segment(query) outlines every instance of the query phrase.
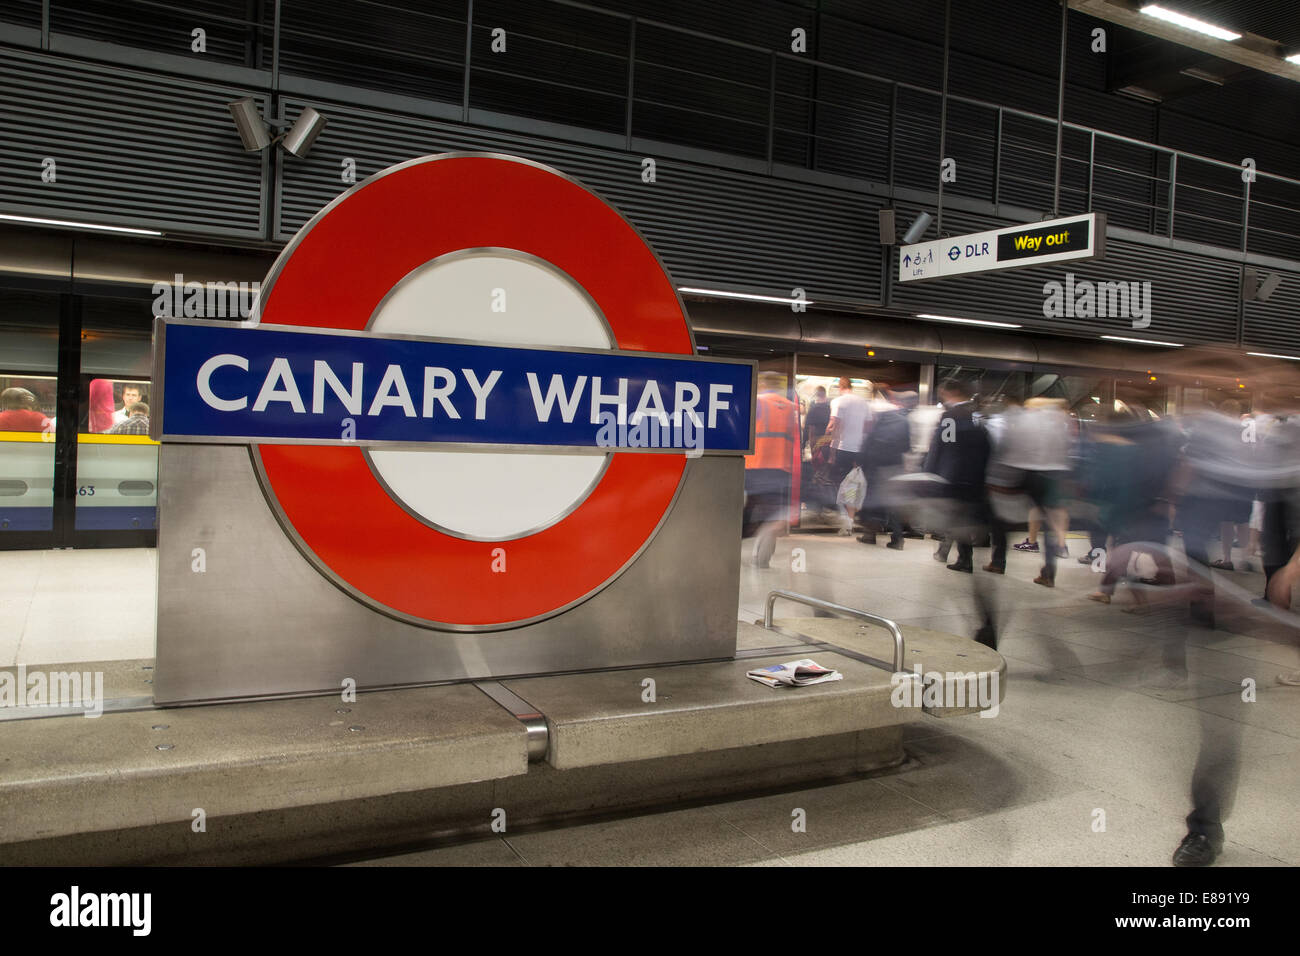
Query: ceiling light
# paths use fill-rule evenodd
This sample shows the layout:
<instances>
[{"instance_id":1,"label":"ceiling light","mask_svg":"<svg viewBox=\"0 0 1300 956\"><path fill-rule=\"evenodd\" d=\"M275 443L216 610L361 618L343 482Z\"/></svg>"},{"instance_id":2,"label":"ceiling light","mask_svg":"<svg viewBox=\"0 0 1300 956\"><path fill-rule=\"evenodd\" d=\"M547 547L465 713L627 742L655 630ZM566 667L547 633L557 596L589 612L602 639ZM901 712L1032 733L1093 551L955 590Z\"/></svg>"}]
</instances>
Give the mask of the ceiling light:
<instances>
[{"instance_id":1,"label":"ceiling light","mask_svg":"<svg viewBox=\"0 0 1300 956\"><path fill-rule=\"evenodd\" d=\"M1222 86L1226 83L1224 77L1212 73L1206 70L1196 67L1189 67L1179 71L1183 75L1200 80L1218 86Z\"/></svg>"},{"instance_id":2,"label":"ceiling light","mask_svg":"<svg viewBox=\"0 0 1300 956\"><path fill-rule=\"evenodd\" d=\"M89 230L117 232L143 235L162 236L163 232L156 230L96 224L74 221L69 221L13 215L0 214L0 220L20 222L32 224L49 225Z\"/></svg>"},{"instance_id":3,"label":"ceiling light","mask_svg":"<svg viewBox=\"0 0 1300 956\"><path fill-rule=\"evenodd\" d=\"M1241 35L1201 20L1165 8L1157 4L1149 4L1139 9L1142 13L1221 40L1232 41L1239 39Z\"/></svg>"},{"instance_id":4,"label":"ceiling light","mask_svg":"<svg viewBox=\"0 0 1300 956\"><path fill-rule=\"evenodd\" d=\"M742 293L693 287L678 287L679 292L685 293L746 300L809 305L813 304L812 300Z\"/></svg>"},{"instance_id":5,"label":"ceiling light","mask_svg":"<svg viewBox=\"0 0 1300 956\"><path fill-rule=\"evenodd\" d=\"M1131 343L1161 346L1172 347L1184 347L1184 343L1178 343L1156 340L1108 335L1103 335L1099 337L1106 340L1120 341Z\"/></svg>"},{"instance_id":6,"label":"ceiling light","mask_svg":"<svg viewBox=\"0 0 1300 956\"><path fill-rule=\"evenodd\" d=\"M1005 328L1021 328L1022 326L1018 324L986 320L973 319L932 314L917 314L917 318L946 322Z\"/></svg>"},{"instance_id":7,"label":"ceiling light","mask_svg":"<svg viewBox=\"0 0 1300 956\"><path fill-rule=\"evenodd\" d=\"M1296 356L1271 353L1247 352L1246 354L1250 356L1274 358L1295 361L1300 361L1300 356Z\"/></svg>"},{"instance_id":8,"label":"ceiling light","mask_svg":"<svg viewBox=\"0 0 1300 956\"><path fill-rule=\"evenodd\" d=\"M1117 93L1131 97L1147 103L1160 103L1164 100L1161 95L1148 89L1134 85L1129 85L1116 90Z\"/></svg>"},{"instance_id":9,"label":"ceiling light","mask_svg":"<svg viewBox=\"0 0 1300 956\"><path fill-rule=\"evenodd\" d=\"M1286 57L1287 62L1295 64L1300 65L1300 52Z\"/></svg>"}]
</instances>

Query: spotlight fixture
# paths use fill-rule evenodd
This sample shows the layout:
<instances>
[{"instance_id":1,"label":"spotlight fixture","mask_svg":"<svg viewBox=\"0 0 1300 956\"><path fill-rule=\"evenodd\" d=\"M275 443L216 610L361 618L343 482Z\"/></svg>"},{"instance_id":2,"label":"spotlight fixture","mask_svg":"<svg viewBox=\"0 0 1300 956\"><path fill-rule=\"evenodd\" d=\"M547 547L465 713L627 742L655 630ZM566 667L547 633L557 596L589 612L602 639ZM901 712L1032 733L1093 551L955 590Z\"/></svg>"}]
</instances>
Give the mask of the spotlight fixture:
<instances>
[{"instance_id":1,"label":"spotlight fixture","mask_svg":"<svg viewBox=\"0 0 1300 956\"><path fill-rule=\"evenodd\" d=\"M263 120L254 99L248 96L227 105L235 124L245 151L251 152L263 150L272 143L267 126Z\"/></svg>"},{"instance_id":2,"label":"spotlight fixture","mask_svg":"<svg viewBox=\"0 0 1300 956\"><path fill-rule=\"evenodd\" d=\"M1244 270L1243 279L1243 298L1247 301L1254 301L1263 302L1269 300L1280 284L1282 276L1278 273L1270 273L1261 280L1259 271L1249 267Z\"/></svg>"},{"instance_id":3,"label":"spotlight fixture","mask_svg":"<svg viewBox=\"0 0 1300 956\"><path fill-rule=\"evenodd\" d=\"M288 152L300 158L305 158L315 140L327 124L326 118L308 105L301 112L291 128L282 138L281 145Z\"/></svg>"},{"instance_id":4,"label":"spotlight fixture","mask_svg":"<svg viewBox=\"0 0 1300 956\"><path fill-rule=\"evenodd\" d=\"M246 152L261 151L277 141L286 151L300 158L305 158L316 139L327 124L327 119L316 110L308 106L303 108L297 119L287 131L271 138L269 127L283 128L290 125L285 119L263 120L253 97L249 96L227 104Z\"/></svg>"},{"instance_id":5,"label":"spotlight fixture","mask_svg":"<svg viewBox=\"0 0 1300 956\"><path fill-rule=\"evenodd\" d=\"M928 213L923 211L917 216L904 235L902 241L904 245L912 244L920 240L932 221L932 216Z\"/></svg>"}]
</instances>

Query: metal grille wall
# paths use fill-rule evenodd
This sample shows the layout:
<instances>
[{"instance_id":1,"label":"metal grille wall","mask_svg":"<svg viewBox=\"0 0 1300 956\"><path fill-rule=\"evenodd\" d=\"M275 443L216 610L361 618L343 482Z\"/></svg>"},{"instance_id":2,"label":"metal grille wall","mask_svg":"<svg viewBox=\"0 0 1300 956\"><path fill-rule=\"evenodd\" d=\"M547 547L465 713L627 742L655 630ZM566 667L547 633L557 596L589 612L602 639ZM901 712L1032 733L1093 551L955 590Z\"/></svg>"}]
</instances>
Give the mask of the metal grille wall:
<instances>
[{"instance_id":1,"label":"metal grille wall","mask_svg":"<svg viewBox=\"0 0 1300 956\"><path fill-rule=\"evenodd\" d=\"M306 161L288 158L280 168L279 238L286 239L345 187L339 173L345 157L355 160L358 181L394 163L424 155L453 150L498 151L535 159L573 176L617 207L651 241L679 283L786 296L797 286L805 289L809 299L879 302L881 250L877 236L876 213L883 201L861 193L774 181L764 176L727 171L666 159L657 161L655 183L642 182L642 156L374 112L312 101L331 118L327 137L322 137ZM286 103L290 117L302 110L302 102Z\"/></svg>"},{"instance_id":2,"label":"metal grille wall","mask_svg":"<svg viewBox=\"0 0 1300 956\"><path fill-rule=\"evenodd\" d=\"M255 238L262 236L262 156L232 149L230 117L225 104L246 94L239 90L0 48L0 207L10 213L66 217L91 222L149 227L172 232ZM53 161L53 182L42 177Z\"/></svg>"},{"instance_id":3,"label":"metal grille wall","mask_svg":"<svg viewBox=\"0 0 1300 956\"><path fill-rule=\"evenodd\" d=\"M1247 302L1244 306L1244 326L1242 343L1246 348L1300 357L1300 273L1270 269L1261 271L1261 276L1274 272L1280 272L1281 280L1277 288L1266 302Z\"/></svg>"},{"instance_id":4,"label":"metal grille wall","mask_svg":"<svg viewBox=\"0 0 1300 956\"><path fill-rule=\"evenodd\" d=\"M1145 338L1190 344L1235 343L1239 302L1239 266L1231 262L1188 255L1131 241L1108 239L1104 259L1046 267L1014 269L927 282L895 284L891 305L917 313L925 312L1010 322L1062 335L1093 337L1104 334ZM1150 283L1150 326L1135 331L1131 317L1044 317L1045 283L1066 283L1067 273L1072 273L1076 281ZM944 211L944 230L956 234L999 228L1008 224L987 218ZM901 220L908 221L919 209L907 209Z\"/></svg>"}]
</instances>

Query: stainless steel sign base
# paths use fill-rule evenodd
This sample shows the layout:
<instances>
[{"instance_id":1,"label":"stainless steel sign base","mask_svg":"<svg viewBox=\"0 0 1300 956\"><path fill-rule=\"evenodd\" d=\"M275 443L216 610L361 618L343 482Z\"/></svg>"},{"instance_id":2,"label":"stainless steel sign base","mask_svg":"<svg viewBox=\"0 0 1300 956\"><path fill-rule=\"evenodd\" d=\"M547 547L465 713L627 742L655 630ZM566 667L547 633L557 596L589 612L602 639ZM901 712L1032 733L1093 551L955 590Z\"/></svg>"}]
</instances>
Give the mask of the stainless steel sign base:
<instances>
[{"instance_id":1,"label":"stainless steel sign base","mask_svg":"<svg viewBox=\"0 0 1300 956\"><path fill-rule=\"evenodd\" d=\"M350 678L359 689L730 657L735 653L743 459L709 456L688 460L678 497L652 541L622 574L588 600L554 618L506 630L471 633L437 630L399 621L362 604L326 579L296 548L268 504L255 472L248 445L164 445L160 448L156 703L167 704L282 695L341 692ZM580 544L571 553L554 555L557 564L583 562ZM358 545L376 546L358 526ZM629 673L630 693L637 692L635 673Z\"/></svg>"}]
</instances>

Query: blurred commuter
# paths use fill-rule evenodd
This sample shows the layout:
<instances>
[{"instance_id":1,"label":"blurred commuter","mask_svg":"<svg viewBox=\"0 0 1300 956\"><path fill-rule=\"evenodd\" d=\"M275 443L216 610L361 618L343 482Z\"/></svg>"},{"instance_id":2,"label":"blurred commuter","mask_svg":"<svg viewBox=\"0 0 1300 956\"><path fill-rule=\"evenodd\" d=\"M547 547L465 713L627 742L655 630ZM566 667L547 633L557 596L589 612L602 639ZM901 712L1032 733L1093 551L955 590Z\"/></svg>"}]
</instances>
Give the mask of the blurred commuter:
<instances>
[{"instance_id":1,"label":"blurred commuter","mask_svg":"<svg viewBox=\"0 0 1300 956\"><path fill-rule=\"evenodd\" d=\"M803 445L812 453L820 439L825 435L831 416L831 404L827 397L826 388L819 385L815 390L813 400L809 406L804 418L803 435Z\"/></svg>"},{"instance_id":2,"label":"blurred commuter","mask_svg":"<svg viewBox=\"0 0 1300 956\"><path fill-rule=\"evenodd\" d=\"M863 524L876 523L890 536L889 549L902 550L904 546L904 529L895 498L897 491L888 484L890 480L905 471L905 457L911 450L911 430L908 418L917 401L917 393L909 391L886 393L892 408L877 416L864 445L862 454L867 482L867 499L863 507ZM875 532L869 529L858 539L864 543L875 543Z\"/></svg>"},{"instance_id":3,"label":"blurred commuter","mask_svg":"<svg viewBox=\"0 0 1300 956\"><path fill-rule=\"evenodd\" d=\"M1199 580L1198 594L1193 601L1193 616L1197 623L1214 627L1214 587L1208 548L1209 539L1221 533L1220 523L1248 522L1254 491L1252 486L1256 469L1252 442L1243 441L1243 427L1237 415L1224 415L1210 409L1196 411L1188 417L1178 512L1187 558L1204 569L1199 573L1189 567ZM1230 554L1231 536L1225 546Z\"/></svg>"},{"instance_id":4,"label":"blurred commuter","mask_svg":"<svg viewBox=\"0 0 1300 956\"><path fill-rule=\"evenodd\" d=\"M830 437L834 452L832 476L837 488L856 464L860 464L859 458L866 431L871 421L871 410L869 401L854 393L851 379L843 376L839 381L839 396L831 404L830 417L826 434ZM872 383L866 382L866 389L870 394Z\"/></svg>"},{"instance_id":5,"label":"blurred commuter","mask_svg":"<svg viewBox=\"0 0 1300 956\"><path fill-rule=\"evenodd\" d=\"M1070 443L1069 420L1057 401L1049 399L1030 399L1021 410L1008 410L997 447L992 457L989 481L992 490L1004 503L1020 496L1038 508L1046 518L1046 561L1034 583L1048 587L1055 587L1056 561L1060 552L1062 485L1069 472L1068 456ZM995 540L995 554L986 569L996 573L1005 572L1005 544L1000 549ZM1004 528L1011 516L1004 513L997 517L996 527L1005 538Z\"/></svg>"},{"instance_id":6,"label":"blurred commuter","mask_svg":"<svg viewBox=\"0 0 1300 956\"><path fill-rule=\"evenodd\" d=\"M20 387L12 387L0 391L0 431L16 431L37 432L44 431L52 421L40 411L38 399L30 390Z\"/></svg>"},{"instance_id":7,"label":"blurred commuter","mask_svg":"<svg viewBox=\"0 0 1300 956\"><path fill-rule=\"evenodd\" d=\"M956 562L947 566L952 570L973 573L973 548L977 533L985 524L983 504L985 476L989 452L988 438L982 426L975 421L972 391L958 379L947 379L938 386L938 394L944 410L936 426L923 469L947 482L946 493L953 507L953 525L951 532L958 551Z\"/></svg>"},{"instance_id":8,"label":"blurred commuter","mask_svg":"<svg viewBox=\"0 0 1300 956\"><path fill-rule=\"evenodd\" d=\"M754 538L753 561L755 567L768 568L774 551L776 540L798 516L798 500L791 494L799 485L801 459L800 436L796 407L783 393L784 376L775 372L764 372L759 375L760 392L756 400L755 453L745 458L746 511L744 537L752 530Z\"/></svg>"},{"instance_id":9,"label":"blurred commuter","mask_svg":"<svg viewBox=\"0 0 1300 956\"><path fill-rule=\"evenodd\" d=\"M1171 515L1170 484L1176 466L1182 435L1166 421L1130 422L1115 414L1109 426L1094 433L1083 469L1085 481L1098 505L1100 523L1111 530L1114 545L1103 557L1104 574L1100 588L1089 597L1102 603L1110 603L1117 584L1139 553L1148 554L1155 563L1156 574L1143 583L1173 585L1175 578L1168 548Z\"/></svg>"}]
</instances>

